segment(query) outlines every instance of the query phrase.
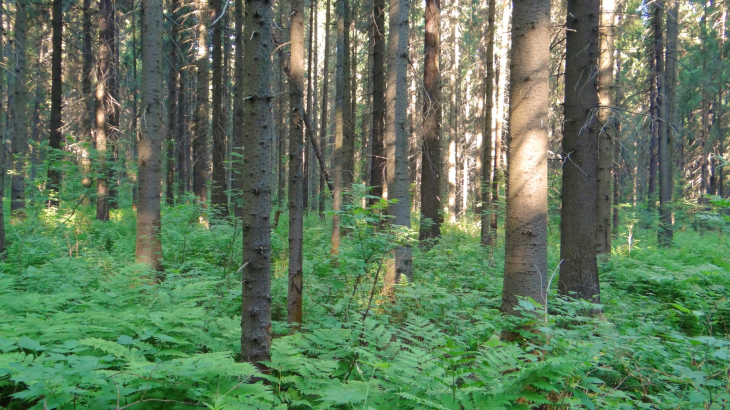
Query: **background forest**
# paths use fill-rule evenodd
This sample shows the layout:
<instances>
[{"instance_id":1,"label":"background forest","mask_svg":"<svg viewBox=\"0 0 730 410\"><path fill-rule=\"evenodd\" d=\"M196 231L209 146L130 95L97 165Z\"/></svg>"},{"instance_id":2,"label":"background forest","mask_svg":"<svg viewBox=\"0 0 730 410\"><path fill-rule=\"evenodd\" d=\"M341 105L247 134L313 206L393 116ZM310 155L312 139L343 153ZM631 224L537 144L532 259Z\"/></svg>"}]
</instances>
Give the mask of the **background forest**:
<instances>
[{"instance_id":1,"label":"background forest","mask_svg":"<svg viewBox=\"0 0 730 410\"><path fill-rule=\"evenodd\" d=\"M730 0L464 0L412 2L405 0L0 0L0 408L17 409L326 409L724 409L730 407L730 189L727 179Z\"/></svg>"}]
</instances>

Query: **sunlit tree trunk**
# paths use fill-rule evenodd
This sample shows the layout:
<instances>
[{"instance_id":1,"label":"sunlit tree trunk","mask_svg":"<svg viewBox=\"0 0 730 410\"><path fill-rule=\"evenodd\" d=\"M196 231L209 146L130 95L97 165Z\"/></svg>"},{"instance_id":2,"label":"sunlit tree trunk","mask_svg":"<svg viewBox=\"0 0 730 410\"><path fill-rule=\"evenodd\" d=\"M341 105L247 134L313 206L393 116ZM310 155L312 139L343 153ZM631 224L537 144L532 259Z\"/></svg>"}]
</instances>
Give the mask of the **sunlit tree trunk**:
<instances>
[{"instance_id":1,"label":"sunlit tree trunk","mask_svg":"<svg viewBox=\"0 0 730 410\"><path fill-rule=\"evenodd\" d=\"M407 110L408 104L407 89L409 9L410 4L408 0L392 0L390 5L388 47L388 61L386 77L387 88L386 93L385 139L386 147L386 194L388 200L398 200L389 206L389 213L393 216L392 225L410 229L410 198L408 182L408 143ZM386 292L404 276L412 282L412 252L410 246L403 244L398 244L393 251L393 257L389 259L385 279Z\"/></svg>"},{"instance_id":2,"label":"sunlit tree trunk","mask_svg":"<svg viewBox=\"0 0 730 410\"><path fill-rule=\"evenodd\" d=\"M11 212L22 215L25 208L25 165L27 153L27 136L28 126L27 115L28 93L25 82L26 61L27 7L25 0L16 1L15 23L15 48L13 76L13 104L9 104L12 134L11 143L12 158L14 171L11 180Z\"/></svg>"},{"instance_id":3,"label":"sunlit tree trunk","mask_svg":"<svg viewBox=\"0 0 730 410\"><path fill-rule=\"evenodd\" d=\"M373 22L371 33L373 44L372 70L372 151L371 170L369 184L372 188L371 194L375 197L382 197L385 171L385 141L384 137L385 127L385 14L385 0L373 0ZM378 199L371 198L371 206Z\"/></svg>"},{"instance_id":4,"label":"sunlit tree trunk","mask_svg":"<svg viewBox=\"0 0 730 410\"><path fill-rule=\"evenodd\" d=\"M82 13L82 83L81 85L84 104L85 115L82 115L82 122L81 126L82 138L82 143L80 165L80 169L82 176L82 186L88 190L92 186L91 169L91 162L90 153L92 145L92 128L94 124L94 97L92 94L92 75L93 63L91 25L91 0L83 0Z\"/></svg>"},{"instance_id":5,"label":"sunlit tree trunk","mask_svg":"<svg viewBox=\"0 0 730 410\"><path fill-rule=\"evenodd\" d=\"M4 116L0 116L0 204L4 203L5 190L6 164L7 153L10 149L7 145L6 125L3 120ZM7 64L4 45L5 40L4 23L4 2L0 0L0 64ZM5 258L6 245L5 217L4 206L0 206L0 258ZM7 75L4 73L0 73L0 107L2 107L2 103L5 99L5 87ZM10 89L8 88L8 94L10 94Z\"/></svg>"},{"instance_id":6,"label":"sunlit tree trunk","mask_svg":"<svg viewBox=\"0 0 730 410\"><path fill-rule=\"evenodd\" d=\"M166 147L166 161L167 165L166 176L166 189L165 193L166 203L170 206L174 206L175 152L175 145L179 138L176 138L176 127L178 95L179 91L178 82L178 30L178 21L177 17L180 5L180 0L172 0L171 4L172 20L170 34L170 41L168 83L168 98L167 111L168 117Z\"/></svg>"},{"instance_id":7,"label":"sunlit tree trunk","mask_svg":"<svg viewBox=\"0 0 730 410\"><path fill-rule=\"evenodd\" d=\"M335 143L332 155L334 174L333 213L331 240L331 252L334 256L339 253L339 249L341 237L341 219L338 213L342 210L343 198L347 168L345 146L348 142L347 137L348 117L345 112L349 110L349 101L346 101L349 89L346 79L349 75L348 69L349 65L346 53L347 48L346 41L349 37L346 28L346 13L347 9L346 4L349 0L337 0L337 35L335 79Z\"/></svg>"},{"instance_id":8,"label":"sunlit tree trunk","mask_svg":"<svg viewBox=\"0 0 730 410\"><path fill-rule=\"evenodd\" d=\"M496 211L496 205L499 200L499 189L501 181L503 167L503 150L504 120L507 103L509 97L507 81L509 62L511 51L509 46L510 38L510 33L511 3L509 0L505 2L503 14L502 25L501 47L503 51L500 57L500 63L497 71L495 75L497 84L497 117L495 123L494 151L492 189L492 203L495 207L495 212L492 212L490 226L496 237L498 227L498 214Z\"/></svg>"},{"instance_id":9,"label":"sunlit tree trunk","mask_svg":"<svg viewBox=\"0 0 730 410\"><path fill-rule=\"evenodd\" d=\"M512 13L512 58L510 78L510 143L508 167L504 278L501 311L506 314L517 314L514 310L518 303L518 296L532 298L539 303L546 303L547 264L547 133L549 94L548 90L550 33L550 0L515 0Z\"/></svg>"},{"instance_id":10,"label":"sunlit tree trunk","mask_svg":"<svg viewBox=\"0 0 730 410\"><path fill-rule=\"evenodd\" d=\"M62 68L62 32L63 28L62 23L63 17L62 0L53 0L52 9L52 33L51 92L50 127L49 138L49 147L55 155L61 154L63 136L62 133ZM50 195L49 206L58 206L60 200L59 196L61 180L61 175L56 165L49 163L48 170L48 186L50 190Z\"/></svg>"},{"instance_id":11,"label":"sunlit tree trunk","mask_svg":"<svg viewBox=\"0 0 730 410\"><path fill-rule=\"evenodd\" d=\"M226 171L227 144L226 139L226 122L223 104L223 46L222 37L224 20L222 16L224 0L214 0L215 7L214 16L216 20L212 28L212 136L213 142L212 163L211 205L215 207L220 216L227 216L228 212L226 188L227 188Z\"/></svg>"},{"instance_id":12,"label":"sunlit tree trunk","mask_svg":"<svg viewBox=\"0 0 730 410\"><path fill-rule=\"evenodd\" d=\"M234 79L233 130L231 137L233 141L232 159L233 165L231 178L232 194L232 198L231 203L237 218L243 218L242 211L242 194L241 190L243 181L242 179L243 171L242 167L243 159L243 150L242 131L245 127L244 118L243 92L244 74L244 44L245 40L243 36L244 12L244 4L243 0L235 0L235 32Z\"/></svg>"},{"instance_id":13,"label":"sunlit tree trunk","mask_svg":"<svg viewBox=\"0 0 730 410\"><path fill-rule=\"evenodd\" d=\"M243 200L242 220L243 232L243 260L245 265L242 271L241 352L242 361L249 362L265 371L266 367L259 362L270 360L271 336L271 253L270 222L272 182L271 168L272 130L271 102L273 97L270 89L272 66L271 62L272 46L272 17L271 3L266 0L250 0L246 3L243 37L246 41L243 64L244 72L242 88L244 128L237 131L243 134L244 159L241 167Z\"/></svg>"},{"instance_id":14,"label":"sunlit tree trunk","mask_svg":"<svg viewBox=\"0 0 730 410\"><path fill-rule=\"evenodd\" d=\"M455 222L457 218L457 201L458 173L457 169L458 151L458 132L459 110L458 90L460 86L458 83L459 61L460 57L459 52L458 15L459 15L459 0L454 0L451 7L451 44L452 48L450 74L450 85L449 85L451 96L449 124L449 136L448 159L449 166L448 173L448 198L447 209L450 222Z\"/></svg>"},{"instance_id":15,"label":"sunlit tree trunk","mask_svg":"<svg viewBox=\"0 0 730 410\"><path fill-rule=\"evenodd\" d=\"M322 99L320 127L320 146L324 152L327 141L327 130L328 128L327 115L329 87L329 54L330 50L329 43L331 19L331 1L327 0L326 9L324 47L323 60L323 76ZM324 220L325 216L324 212L326 203L326 176L320 172L319 181L319 189L320 193L319 202L319 208L318 208L320 219Z\"/></svg>"},{"instance_id":16,"label":"sunlit tree trunk","mask_svg":"<svg viewBox=\"0 0 730 410\"><path fill-rule=\"evenodd\" d=\"M138 168L139 172L136 247L136 262L149 265L153 270L162 270L162 251L160 239L161 213L161 147L164 136L162 117L162 62L163 14L162 0L142 0L142 13L143 17L142 34L143 47L142 52L142 79L141 96L142 108L145 120L141 121L140 137L138 147Z\"/></svg>"},{"instance_id":17,"label":"sunlit tree trunk","mask_svg":"<svg viewBox=\"0 0 730 410\"><path fill-rule=\"evenodd\" d=\"M669 146L669 128L668 107L666 97L668 92L667 85L667 77L665 69L663 23L666 4L664 0L658 0L655 12L655 36L657 83L657 94L658 136L659 186L660 216L658 235L658 243L663 246L671 246L673 234L671 216L671 180L672 176L670 163Z\"/></svg>"},{"instance_id":18,"label":"sunlit tree trunk","mask_svg":"<svg viewBox=\"0 0 730 410\"><path fill-rule=\"evenodd\" d=\"M209 9L208 0L197 0L197 8L198 24L197 28L198 40L196 65L197 71L197 80L193 143L193 191L198 201L205 207L207 202L207 184L208 162L207 158L208 118L210 91L210 73L208 55L208 28L210 11Z\"/></svg>"},{"instance_id":19,"label":"sunlit tree trunk","mask_svg":"<svg viewBox=\"0 0 730 410\"><path fill-rule=\"evenodd\" d=\"M495 212L491 205L489 188L492 177L492 116L494 105L494 48L496 4L495 0L488 0L486 37L484 41L486 49L483 59L486 67L484 106L484 115L482 127L483 131L482 136L483 145L481 154L481 184L477 188L481 205L478 209L481 222L481 243L486 246L492 246L494 233L491 229L491 214Z\"/></svg>"}]
</instances>

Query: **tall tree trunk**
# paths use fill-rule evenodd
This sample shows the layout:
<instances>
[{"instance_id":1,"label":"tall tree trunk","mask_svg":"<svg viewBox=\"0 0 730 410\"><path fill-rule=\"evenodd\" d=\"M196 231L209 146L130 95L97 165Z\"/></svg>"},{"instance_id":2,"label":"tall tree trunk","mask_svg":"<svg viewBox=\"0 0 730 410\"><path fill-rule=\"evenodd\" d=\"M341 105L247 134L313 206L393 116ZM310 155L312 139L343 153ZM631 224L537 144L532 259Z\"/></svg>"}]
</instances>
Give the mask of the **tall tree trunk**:
<instances>
[{"instance_id":1,"label":"tall tree trunk","mask_svg":"<svg viewBox=\"0 0 730 410\"><path fill-rule=\"evenodd\" d=\"M458 124L459 118L458 103L458 94L459 84L457 84L459 68L459 36L458 32L459 0L454 0L451 9L451 40L452 50L450 72L450 83L449 87L451 95L449 126L449 139L448 160L449 164L448 177L448 198L447 209L449 216L449 221L454 223L457 219L457 210L458 166L457 162L458 158Z\"/></svg>"},{"instance_id":2,"label":"tall tree trunk","mask_svg":"<svg viewBox=\"0 0 730 410\"><path fill-rule=\"evenodd\" d=\"M162 271L162 249L160 239L161 215L161 166L162 144L164 137L164 127L162 119L162 67L163 11L162 0L142 0L142 39L144 46L142 50L142 75L141 100L144 119L141 123L140 137L138 148L138 168L139 172L136 247L136 262L149 265L152 270Z\"/></svg>"},{"instance_id":3,"label":"tall tree trunk","mask_svg":"<svg viewBox=\"0 0 730 410\"><path fill-rule=\"evenodd\" d=\"M655 36L657 83L657 110L659 125L658 132L659 189L660 215L658 234L658 241L661 246L671 246L673 236L671 216L671 170L669 148L669 122L666 97L668 92L667 85L667 78L665 70L663 30L662 26L666 4L665 0L657 0L655 14Z\"/></svg>"},{"instance_id":4,"label":"tall tree trunk","mask_svg":"<svg viewBox=\"0 0 730 410\"><path fill-rule=\"evenodd\" d=\"M210 91L210 71L208 65L208 28L210 11L209 9L208 0L196 0L198 7L198 24L197 31L198 35L197 56L196 64L197 70L197 81L193 145L193 191L198 201L205 207L207 202L207 173L209 167L207 157L208 118Z\"/></svg>"},{"instance_id":5,"label":"tall tree trunk","mask_svg":"<svg viewBox=\"0 0 730 410\"><path fill-rule=\"evenodd\" d=\"M244 120L243 85L245 81L244 76L244 45L245 39L243 38L244 10L244 4L243 0L235 0L235 40L234 44L235 48L234 65L234 104L233 112L234 124L233 128L234 132L232 135L233 140L232 195L231 204L235 211L235 216L240 219L243 219L242 208L242 193L241 191L243 182L242 178L243 172L243 143L242 136L245 125Z\"/></svg>"},{"instance_id":6,"label":"tall tree trunk","mask_svg":"<svg viewBox=\"0 0 730 410\"><path fill-rule=\"evenodd\" d=\"M342 69L343 71L343 81L342 85L344 89L343 103L343 131L342 154L342 200L343 204L352 204L352 185L354 181L354 155L355 151L354 146L354 112L352 109L352 99L355 97L352 92L351 46L350 41L351 13L350 0L341 0L344 4L344 18L343 59Z\"/></svg>"},{"instance_id":7,"label":"tall tree trunk","mask_svg":"<svg viewBox=\"0 0 730 410\"><path fill-rule=\"evenodd\" d=\"M483 130L482 137L483 145L481 154L481 184L477 188L481 205L478 209L481 221L481 243L485 246L492 246L494 233L491 229L491 214L496 212L491 205L489 187L491 182L492 148L492 115L494 104L494 48L496 4L495 0L488 0L486 39L484 41L486 48L483 60L486 67L484 106ZM496 177L497 168L494 172Z\"/></svg>"},{"instance_id":8,"label":"tall tree trunk","mask_svg":"<svg viewBox=\"0 0 730 410\"><path fill-rule=\"evenodd\" d=\"M313 99L312 95L313 87L313 46L315 26L314 27L315 1L311 0L310 3L309 29L308 34L307 74L306 111L309 114L314 114L312 107ZM312 160L311 153L311 148L305 142L304 147L303 184L303 209L306 213L309 205L310 187L309 181L310 175L310 168ZM316 130L310 130L311 134L316 136ZM316 114L312 116L316 119Z\"/></svg>"},{"instance_id":9,"label":"tall tree trunk","mask_svg":"<svg viewBox=\"0 0 730 410\"><path fill-rule=\"evenodd\" d=\"M612 96L613 86L614 54L615 50L614 43L615 27L614 22L615 0L601 0L601 9L599 31L600 50L598 80L598 95L600 107L598 113L598 120L601 127L598 145L597 179L596 192L596 211L595 242L598 253L603 254L611 254L611 208L613 201L611 187L611 170L613 163L613 152L612 139L615 138L614 119L611 113L613 102Z\"/></svg>"},{"instance_id":10,"label":"tall tree trunk","mask_svg":"<svg viewBox=\"0 0 730 410\"><path fill-rule=\"evenodd\" d=\"M137 157L139 135L138 120L138 86L137 63L139 52L137 46L137 21L138 15L141 16L141 12L134 12L132 16L132 53L133 57L132 66L133 72L132 103L132 113L131 158L133 159ZM137 173L132 166L128 171L128 176L132 184L132 208L136 211L138 195Z\"/></svg>"},{"instance_id":11,"label":"tall tree trunk","mask_svg":"<svg viewBox=\"0 0 730 410\"><path fill-rule=\"evenodd\" d=\"M680 157L679 152L682 146L681 139L681 121L679 121L677 98L676 90L677 84L677 61L678 55L677 51L678 37L679 0L669 0L667 12L666 44L665 57L666 85L667 89L664 100L667 111L667 119L670 133L669 136L670 157L675 161L670 168L671 176L670 181L672 192L674 188L674 177L676 170L676 162Z\"/></svg>"},{"instance_id":12,"label":"tall tree trunk","mask_svg":"<svg viewBox=\"0 0 730 410\"><path fill-rule=\"evenodd\" d=\"M228 216L228 210L226 189L227 185L226 174L226 153L227 149L226 136L226 124L223 103L223 46L222 42L223 22L222 16L224 0L214 0L215 8L214 14L216 21L212 29L212 115L213 157L212 166L211 205L216 208L220 216Z\"/></svg>"},{"instance_id":13,"label":"tall tree trunk","mask_svg":"<svg viewBox=\"0 0 730 410\"><path fill-rule=\"evenodd\" d=\"M337 35L335 81L335 144L332 157L334 173L333 216L331 239L331 255L339 254L339 249L341 237L340 216L338 212L342 210L343 198L343 190L345 186L347 167L347 155L345 145L349 143L347 139L348 117L346 111L349 111L349 101L346 101L349 93L349 88L345 81L349 75L349 62L345 52L350 48L346 45L348 38L346 27L346 13L348 0L337 0Z\"/></svg>"},{"instance_id":14,"label":"tall tree trunk","mask_svg":"<svg viewBox=\"0 0 730 410\"><path fill-rule=\"evenodd\" d=\"M171 6L172 20L171 24L170 41L168 83L168 102L167 111L168 117L166 147L166 154L165 156L167 165L166 174L166 189L165 193L166 203L170 206L174 205L175 154L175 145L179 138L176 138L176 119L178 115L177 108L179 88L178 85L178 14L180 6L180 0L171 0Z\"/></svg>"},{"instance_id":15,"label":"tall tree trunk","mask_svg":"<svg viewBox=\"0 0 730 410\"><path fill-rule=\"evenodd\" d=\"M14 171L11 181L11 212L23 215L25 207L25 165L27 154L27 143L28 125L27 116L28 94L26 83L26 46L27 24L27 9L28 5L25 0L20 0L16 3L15 26L15 57L13 93L14 97L10 112L12 134L11 143L12 147Z\"/></svg>"},{"instance_id":16,"label":"tall tree trunk","mask_svg":"<svg viewBox=\"0 0 730 410\"><path fill-rule=\"evenodd\" d=\"M85 113L82 117L82 147L80 163L80 169L82 176L82 186L88 190L92 186L90 149L93 145L92 138L92 129L95 115L94 108L94 96L92 93L92 76L93 64L91 24L91 0L83 0L82 13L82 57L83 61L82 66L82 90ZM136 119L136 109L134 115Z\"/></svg>"},{"instance_id":17,"label":"tall tree trunk","mask_svg":"<svg viewBox=\"0 0 730 410\"><path fill-rule=\"evenodd\" d=\"M304 0L291 0L290 62L289 89L290 100L289 153L288 207L289 213L289 256L287 314L287 322L294 325L296 329L302 323L303 261L303 250L302 246L303 232L303 204L304 200L303 183L303 165L302 161L303 149L302 139L303 135L302 107L304 84Z\"/></svg>"},{"instance_id":18,"label":"tall tree trunk","mask_svg":"<svg viewBox=\"0 0 730 410\"><path fill-rule=\"evenodd\" d=\"M510 144L508 166L504 281L501 310L505 314L515 314L514 308L518 303L518 296L531 297L539 303L546 303L547 266L547 130L549 98L548 86L549 82L550 0L515 0L512 15L512 58L510 78Z\"/></svg>"},{"instance_id":19,"label":"tall tree trunk","mask_svg":"<svg viewBox=\"0 0 730 410\"><path fill-rule=\"evenodd\" d=\"M310 57L313 59L312 84L311 88L312 92L312 108L307 114L311 116L312 122L312 137L314 142L318 137L318 117L317 113L318 95L317 79L318 77L318 17L318 4L316 0L312 0L312 11L313 21L312 27L313 33L313 50ZM312 157L314 153L313 147L310 153L311 163L310 174L310 180L309 184L311 192L311 197L309 202L310 210L313 212L318 209L319 189L319 180L318 173L315 161Z\"/></svg>"},{"instance_id":20,"label":"tall tree trunk","mask_svg":"<svg viewBox=\"0 0 730 410\"><path fill-rule=\"evenodd\" d=\"M243 149L245 153L242 169L243 208L242 212L243 240L242 321L241 358L265 371L266 367L259 362L270 360L271 336L271 251L270 224L271 202L271 142L273 138L271 111L271 74L272 34L271 25L272 17L271 2L264 0L249 0L246 5L243 37L246 41L243 64L245 72L242 85L243 107L243 122L246 126L238 131L243 133Z\"/></svg>"},{"instance_id":21,"label":"tall tree trunk","mask_svg":"<svg viewBox=\"0 0 730 410\"><path fill-rule=\"evenodd\" d=\"M491 228L495 236L498 228L498 215L496 206L499 200L499 189L503 166L503 155L502 144L503 138L505 109L509 95L507 81L508 69L511 50L509 46L510 32L511 3L509 0L505 2L503 14L502 27L501 45L503 52L500 58L500 64L496 73L496 82L498 86L497 93L497 118L495 124L495 135L492 188L492 203L495 208L491 215Z\"/></svg>"},{"instance_id":22,"label":"tall tree trunk","mask_svg":"<svg viewBox=\"0 0 730 410\"><path fill-rule=\"evenodd\" d=\"M320 145L323 150L326 145L328 124L327 119L327 115L329 87L329 50L330 52L329 42L331 19L330 0L327 0L326 7L325 33L324 42L323 65L323 76L322 99L320 129ZM320 193L319 202L319 213L320 219L324 220L325 216L326 192L325 188L326 182L324 173L320 173L319 186Z\"/></svg>"},{"instance_id":23,"label":"tall tree trunk","mask_svg":"<svg viewBox=\"0 0 730 410\"><path fill-rule=\"evenodd\" d=\"M622 168L622 154L620 141L621 123L620 118L614 118L614 160L612 165L613 179L613 195L612 236L617 238L619 227L619 206L621 202L620 175ZM617 53L615 64L615 78L614 82L615 92L615 99L614 103L616 107L621 108L623 101L623 97L621 79L621 58L620 53ZM620 23L620 14L617 18Z\"/></svg>"},{"instance_id":24,"label":"tall tree trunk","mask_svg":"<svg viewBox=\"0 0 730 410\"><path fill-rule=\"evenodd\" d=\"M62 22L63 15L62 4L62 0L53 0L52 11L52 50L51 73L51 99L50 122L49 147L55 155L61 154L63 136L61 128L62 124L62 29ZM48 185L51 192L49 196L49 206L58 206L60 201L59 195L61 180L61 175L59 169L51 164L48 165Z\"/></svg>"},{"instance_id":25,"label":"tall tree trunk","mask_svg":"<svg viewBox=\"0 0 730 410\"><path fill-rule=\"evenodd\" d=\"M408 173L407 88L409 9L410 4L408 0L391 0L389 17L390 27L388 41L388 61L386 79L387 84L386 97L385 137L386 147L386 193L388 200L398 201L389 205L389 212L393 217L392 224L396 227L410 228L410 202ZM410 246L401 244L395 247L392 253L394 258L389 259L385 279L386 292L404 276L412 282L412 252Z\"/></svg>"},{"instance_id":26,"label":"tall tree trunk","mask_svg":"<svg viewBox=\"0 0 730 410\"><path fill-rule=\"evenodd\" d=\"M423 109L424 116L423 129L424 134L422 151L421 202L421 224L419 234L419 241L424 241L441 236L440 226L442 221L439 213L441 209L440 176L442 167L441 162L440 131L441 101L439 59L440 51L440 0L427 0L425 12L425 35L424 90L426 94Z\"/></svg>"},{"instance_id":27,"label":"tall tree trunk","mask_svg":"<svg viewBox=\"0 0 730 410\"><path fill-rule=\"evenodd\" d=\"M181 201L187 190L187 167L186 167L189 150L189 142L186 124L186 111L187 74L185 54L181 55L179 75L179 84L177 96L178 97L176 123L176 142L175 140L177 163L178 197Z\"/></svg>"},{"instance_id":28,"label":"tall tree trunk","mask_svg":"<svg viewBox=\"0 0 730 410\"><path fill-rule=\"evenodd\" d=\"M595 77L584 75L597 69L600 51L598 46L599 38L598 33L600 10L600 0L568 0L567 12L565 89L563 147L561 227L561 261L558 287L560 294L600 303L600 292L595 244L597 165L596 155L601 125L597 117L599 104ZM510 145L511 152L515 145Z\"/></svg>"},{"instance_id":29,"label":"tall tree trunk","mask_svg":"<svg viewBox=\"0 0 730 410\"><path fill-rule=\"evenodd\" d=\"M657 193L658 159L658 151L660 119L660 108L658 104L659 95L658 84L658 79L659 73L656 64L658 55L662 51L657 49L656 40L650 44L649 63L650 111L651 116L650 137L649 165L647 202L649 210L652 211L656 209ZM661 22L656 19L656 7L655 3L652 7L654 17L651 22L655 37L657 30L661 31Z\"/></svg>"},{"instance_id":30,"label":"tall tree trunk","mask_svg":"<svg viewBox=\"0 0 730 410\"><path fill-rule=\"evenodd\" d=\"M0 115L0 204L4 204L6 171L6 154L9 150L6 145L7 137L5 124L3 124L3 117L5 116ZM7 248L6 243L5 218L4 206L0 206L0 258L4 259L6 256L5 252ZM4 5L2 0L0 0L0 63L7 64L7 59L5 58L4 39ZM6 73L0 74L0 108L4 99L5 93ZM8 96L11 90L8 88Z\"/></svg>"},{"instance_id":31,"label":"tall tree trunk","mask_svg":"<svg viewBox=\"0 0 730 410\"><path fill-rule=\"evenodd\" d=\"M383 196L384 175L386 162L385 157L385 141L384 137L385 127L385 14L385 0L373 0L373 22L371 33L373 44L372 69L372 155L371 170L369 184L372 188L371 193L373 197L370 201L370 205L376 204L378 198Z\"/></svg>"}]
</instances>

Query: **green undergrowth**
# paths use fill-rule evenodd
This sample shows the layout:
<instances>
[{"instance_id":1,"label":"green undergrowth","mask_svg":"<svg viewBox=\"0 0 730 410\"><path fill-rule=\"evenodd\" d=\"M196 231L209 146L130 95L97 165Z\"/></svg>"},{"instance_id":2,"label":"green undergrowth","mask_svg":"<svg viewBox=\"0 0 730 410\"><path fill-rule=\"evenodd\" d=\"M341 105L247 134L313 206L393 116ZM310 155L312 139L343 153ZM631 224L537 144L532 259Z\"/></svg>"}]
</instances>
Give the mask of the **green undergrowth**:
<instances>
[{"instance_id":1,"label":"green undergrowth","mask_svg":"<svg viewBox=\"0 0 730 410\"><path fill-rule=\"evenodd\" d=\"M689 226L676 234L674 248L658 249L653 230L623 228L615 242L613 257L601 262L602 316L584 316L596 306L558 299L554 277L547 310L526 299L520 306L525 319L504 318L498 311L501 300L503 249L501 239L492 250L479 246L474 221L445 226L442 241L427 249L414 248L414 282L397 285L394 297L381 294L385 251L396 241L407 240L408 234L380 229L378 213L352 206L344 217L351 229L335 262L329 253L329 223L310 213L305 222L304 306L305 322L301 332L291 335L286 322L286 213L272 233L273 264L272 307L274 337L269 375L258 374L250 364L240 363L240 225L207 215L210 224L201 223L199 208L185 205L164 209L162 235L166 277L158 284L153 273L134 263L134 213L128 210L112 210L112 222L94 222L92 209L40 211L8 227L9 249L0 274L0 407L12 409L185 409L275 409L724 409L730 404L729 383L730 260L719 229L698 234ZM559 264L557 221L551 221L550 270ZM528 329L519 343L499 340L503 330ZM374 299L368 311L368 301L374 288Z\"/></svg>"}]
</instances>

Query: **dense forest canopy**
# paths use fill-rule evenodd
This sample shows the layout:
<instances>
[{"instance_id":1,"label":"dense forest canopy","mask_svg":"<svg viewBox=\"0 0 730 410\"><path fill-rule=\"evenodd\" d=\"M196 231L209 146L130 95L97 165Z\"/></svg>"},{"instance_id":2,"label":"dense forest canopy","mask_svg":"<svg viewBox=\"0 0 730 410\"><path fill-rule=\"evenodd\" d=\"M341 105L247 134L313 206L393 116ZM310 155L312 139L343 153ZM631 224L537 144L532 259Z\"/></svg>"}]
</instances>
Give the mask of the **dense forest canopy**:
<instances>
[{"instance_id":1,"label":"dense forest canopy","mask_svg":"<svg viewBox=\"0 0 730 410\"><path fill-rule=\"evenodd\" d=\"M730 182L728 178L729 1L665 0L403 0L0 0L0 325L0 409L354 408L391 409L726 409L730 404Z\"/></svg>"}]
</instances>

